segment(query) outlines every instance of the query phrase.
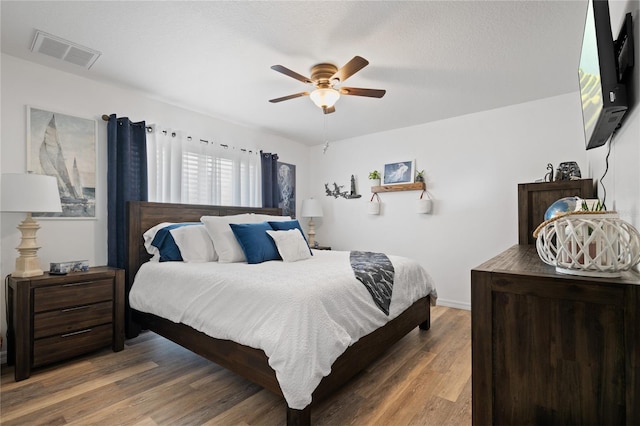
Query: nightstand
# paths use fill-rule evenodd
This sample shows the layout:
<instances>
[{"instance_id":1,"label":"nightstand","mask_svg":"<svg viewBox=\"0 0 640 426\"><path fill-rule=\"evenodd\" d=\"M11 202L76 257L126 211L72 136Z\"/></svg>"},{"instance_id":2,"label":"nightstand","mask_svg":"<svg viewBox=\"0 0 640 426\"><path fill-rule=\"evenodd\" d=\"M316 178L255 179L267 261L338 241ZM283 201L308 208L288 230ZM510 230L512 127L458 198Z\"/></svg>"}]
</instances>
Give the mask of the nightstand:
<instances>
[{"instance_id":1,"label":"nightstand","mask_svg":"<svg viewBox=\"0 0 640 426\"><path fill-rule=\"evenodd\" d=\"M7 299L8 303L8 329L10 333L8 340L8 365L15 365L15 381L29 378L32 368L64 360L111 345L114 352L121 351L124 347L124 270L110 267L92 267L86 272L76 272L65 275L53 275L46 273L42 276L26 278L9 278Z\"/></svg>"},{"instance_id":2,"label":"nightstand","mask_svg":"<svg viewBox=\"0 0 640 426\"><path fill-rule=\"evenodd\" d=\"M319 250L331 250L331 247L329 246L318 246L316 247L311 247L312 249Z\"/></svg>"}]
</instances>

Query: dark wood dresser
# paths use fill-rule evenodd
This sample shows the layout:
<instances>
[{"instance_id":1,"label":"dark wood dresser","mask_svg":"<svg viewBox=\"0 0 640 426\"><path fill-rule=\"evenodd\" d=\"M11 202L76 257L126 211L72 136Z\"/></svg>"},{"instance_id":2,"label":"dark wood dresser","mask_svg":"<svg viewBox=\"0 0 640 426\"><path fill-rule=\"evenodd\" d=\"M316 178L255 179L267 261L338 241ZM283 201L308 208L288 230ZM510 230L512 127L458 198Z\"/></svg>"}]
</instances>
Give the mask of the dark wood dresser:
<instances>
[{"instance_id":1,"label":"dark wood dresser","mask_svg":"<svg viewBox=\"0 0 640 426\"><path fill-rule=\"evenodd\" d=\"M15 381L29 378L32 368L63 360L111 345L114 351L121 351L124 346L124 270L107 267L91 267L88 272L76 272L65 275L51 275L47 273L41 276L28 278L9 278L8 293L8 365L15 365Z\"/></svg>"},{"instance_id":2,"label":"dark wood dresser","mask_svg":"<svg viewBox=\"0 0 640 426\"><path fill-rule=\"evenodd\" d=\"M472 337L472 417L474 425L495 424L640 424L640 275L628 271L619 279L580 277L556 273L554 268L542 263L533 245L516 245L471 271Z\"/></svg>"}]
</instances>

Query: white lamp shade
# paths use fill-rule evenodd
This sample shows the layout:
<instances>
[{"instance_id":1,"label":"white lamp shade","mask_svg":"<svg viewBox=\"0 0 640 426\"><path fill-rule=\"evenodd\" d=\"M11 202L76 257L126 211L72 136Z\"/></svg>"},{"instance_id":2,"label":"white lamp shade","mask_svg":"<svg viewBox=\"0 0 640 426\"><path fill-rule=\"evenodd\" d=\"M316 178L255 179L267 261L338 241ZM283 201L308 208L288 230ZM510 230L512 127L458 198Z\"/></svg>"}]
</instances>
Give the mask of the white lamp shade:
<instances>
[{"instance_id":1,"label":"white lamp shade","mask_svg":"<svg viewBox=\"0 0 640 426\"><path fill-rule=\"evenodd\" d=\"M0 176L1 182L0 211L6 212L42 213L47 212L62 212L59 193L56 178L51 176L35 174L21 174L7 173Z\"/></svg>"},{"instance_id":2,"label":"white lamp shade","mask_svg":"<svg viewBox=\"0 0 640 426\"><path fill-rule=\"evenodd\" d=\"M310 95L311 100L313 101L315 105L321 108L324 107L331 107L335 105L341 94L336 90L331 88L321 88L313 91Z\"/></svg>"},{"instance_id":3,"label":"white lamp shade","mask_svg":"<svg viewBox=\"0 0 640 426\"><path fill-rule=\"evenodd\" d=\"M319 201L315 199L311 198L309 199L303 200L302 204L301 213L301 217L323 217L323 212L322 207Z\"/></svg>"}]
</instances>

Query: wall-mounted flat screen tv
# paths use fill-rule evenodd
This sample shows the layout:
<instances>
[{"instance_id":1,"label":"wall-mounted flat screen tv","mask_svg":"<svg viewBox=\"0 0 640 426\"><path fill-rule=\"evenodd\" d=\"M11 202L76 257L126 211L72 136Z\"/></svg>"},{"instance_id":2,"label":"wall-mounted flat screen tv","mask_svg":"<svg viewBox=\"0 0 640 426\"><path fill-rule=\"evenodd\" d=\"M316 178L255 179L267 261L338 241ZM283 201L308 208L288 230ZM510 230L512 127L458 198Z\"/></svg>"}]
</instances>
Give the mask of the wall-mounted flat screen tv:
<instances>
[{"instance_id":1,"label":"wall-mounted flat screen tv","mask_svg":"<svg viewBox=\"0 0 640 426\"><path fill-rule=\"evenodd\" d=\"M579 71L579 78L584 128L586 144L586 149L590 149L604 145L616 129L628 108L625 85L619 84L617 66L617 56L612 35L608 2L604 0L589 0L581 53Z\"/></svg>"}]
</instances>

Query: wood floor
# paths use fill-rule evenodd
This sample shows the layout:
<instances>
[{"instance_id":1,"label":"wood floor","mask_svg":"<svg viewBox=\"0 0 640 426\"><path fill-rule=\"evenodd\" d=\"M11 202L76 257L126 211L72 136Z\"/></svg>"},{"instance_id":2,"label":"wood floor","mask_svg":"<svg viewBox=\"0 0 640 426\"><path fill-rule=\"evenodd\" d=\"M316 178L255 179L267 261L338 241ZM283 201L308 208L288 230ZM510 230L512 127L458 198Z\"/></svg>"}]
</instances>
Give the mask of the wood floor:
<instances>
[{"instance_id":1,"label":"wood floor","mask_svg":"<svg viewBox=\"0 0 640 426\"><path fill-rule=\"evenodd\" d=\"M152 333L146 333L125 343L125 351L114 353L107 349L69 362L35 370L29 379L16 383L13 379L13 367L2 366L0 391L1 403L0 424L5 425L145 425L276 425L285 423L285 404L284 400L222 368ZM432 311L432 325L429 331L413 330L365 371L356 376L336 394L316 405L312 411L312 424L321 425L469 425L471 421L471 358L470 311L435 306Z\"/></svg>"}]
</instances>

